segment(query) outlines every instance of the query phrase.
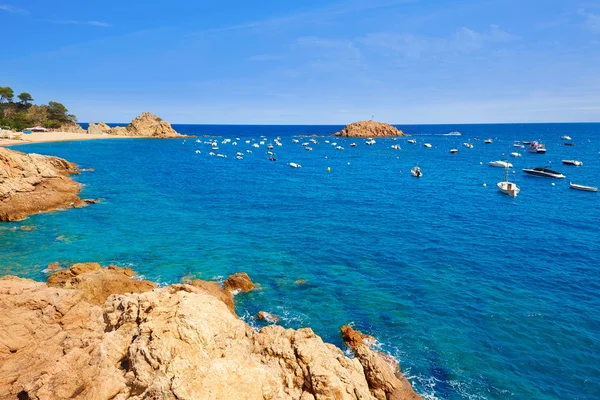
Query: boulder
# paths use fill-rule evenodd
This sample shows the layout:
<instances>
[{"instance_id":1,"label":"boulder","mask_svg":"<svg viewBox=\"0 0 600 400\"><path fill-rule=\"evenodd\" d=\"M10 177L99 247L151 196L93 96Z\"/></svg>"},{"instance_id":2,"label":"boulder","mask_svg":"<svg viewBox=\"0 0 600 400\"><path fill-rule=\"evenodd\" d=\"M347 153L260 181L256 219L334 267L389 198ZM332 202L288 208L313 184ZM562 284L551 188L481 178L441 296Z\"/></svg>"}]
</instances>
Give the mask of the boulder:
<instances>
[{"instance_id":1,"label":"boulder","mask_svg":"<svg viewBox=\"0 0 600 400\"><path fill-rule=\"evenodd\" d=\"M97 126L98 130L102 132L107 134L111 132L111 127L109 127L106 123L102 122L100 122Z\"/></svg>"},{"instance_id":2,"label":"boulder","mask_svg":"<svg viewBox=\"0 0 600 400\"><path fill-rule=\"evenodd\" d=\"M204 290L208 293L214 296L225 304L231 313L237 317L237 315L235 312L234 298L231 292L223 289L220 285L215 282L204 281L196 279L191 281L190 285L200 288Z\"/></svg>"},{"instance_id":3,"label":"boulder","mask_svg":"<svg viewBox=\"0 0 600 400\"><path fill-rule=\"evenodd\" d=\"M342 337L346 345L353 349L363 344L372 345L376 343L376 340L373 336L367 335L355 330L349 325L341 326Z\"/></svg>"},{"instance_id":4,"label":"boulder","mask_svg":"<svg viewBox=\"0 0 600 400\"><path fill-rule=\"evenodd\" d=\"M56 130L60 132L81 133L86 133L86 132L78 123L74 122L70 122L62 125L57 129Z\"/></svg>"},{"instance_id":5,"label":"boulder","mask_svg":"<svg viewBox=\"0 0 600 400\"><path fill-rule=\"evenodd\" d=\"M236 273L228 277L228 278L224 283L224 289L233 293L246 292L253 290L255 286L249 277L247 273Z\"/></svg>"},{"instance_id":6,"label":"boulder","mask_svg":"<svg viewBox=\"0 0 600 400\"><path fill-rule=\"evenodd\" d=\"M92 134L107 134L121 136L143 137L162 138L184 138L189 136L179 134L172 128L171 124L148 112L144 112L134 119L125 127L117 127L111 128L102 121L97 125L90 123L88 127L88 133Z\"/></svg>"},{"instance_id":7,"label":"boulder","mask_svg":"<svg viewBox=\"0 0 600 400\"><path fill-rule=\"evenodd\" d=\"M0 148L0 221L10 221L19 220L36 213L83 206L88 205L79 198L80 185L68 176L79 173L76 165L61 158L36 154L27 154L4 148Z\"/></svg>"},{"instance_id":8,"label":"boulder","mask_svg":"<svg viewBox=\"0 0 600 400\"><path fill-rule=\"evenodd\" d=\"M257 314L257 319L267 321L267 322L275 324L279 322L280 320L279 316L276 315L268 312L263 311L259 311Z\"/></svg>"},{"instance_id":9,"label":"boulder","mask_svg":"<svg viewBox=\"0 0 600 400\"><path fill-rule=\"evenodd\" d=\"M384 137L408 136L400 130L389 124L370 120L368 121L360 121L349 124L341 131L334 134L334 136L349 137L361 137L365 138Z\"/></svg>"}]
</instances>

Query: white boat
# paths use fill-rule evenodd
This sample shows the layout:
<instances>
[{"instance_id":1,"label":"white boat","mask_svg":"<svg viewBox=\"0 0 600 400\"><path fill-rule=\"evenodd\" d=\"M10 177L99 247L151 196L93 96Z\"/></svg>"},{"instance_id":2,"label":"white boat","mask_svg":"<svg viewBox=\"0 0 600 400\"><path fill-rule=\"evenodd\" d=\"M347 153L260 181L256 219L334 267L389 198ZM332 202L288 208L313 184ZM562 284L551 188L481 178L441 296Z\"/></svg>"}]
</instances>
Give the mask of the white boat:
<instances>
[{"instance_id":1,"label":"white boat","mask_svg":"<svg viewBox=\"0 0 600 400\"><path fill-rule=\"evenodd\" d=\"M412 168L411 171L412 176L419 178L423 176L422 172L418 166L416 166Z\"/></svg>"},{"instance_id":2,"label":"white boat","mask_svg":"<svg viewBox=\"0 0 600 400\"><path fill-rule=\"evenodd\" d=\"M484 141L485 144L490 144L492 143L492 139L487 139L485 140Z\"/></svg>"},{"instance_id":3,"label":"white boat","mask_svg":"<svg viewBox=\"0 0 600 400\"><path fill-rule=\"evenodd\" d=\"M302 146L309 146L310 143L309 142L306 142L302 143Z\"/></svg>"},{"instance_id":4,"label":"white boat","mask_svg":"<svg viewBox=\"0 0 600 400\"><path fill-rule=\"evenodd\" d=\"M245 151L248 153L252 153L252 151L248 149L248 150Z\"/></svg>"},{"instance_id":5,"label":"white boat","mask_svg":"<svg viewBox=\"0 0 600 400\"><path fill-rule=\"evenodd\" d=\"M560 139L565 140L570 140L568 141L572 140L570 136L566 135L564 135L560 137L562 138Z\"/></svg>"},{"instance_id":6,"label":"white boat","mask_svg":"<svg viewBox=\"0 0 600 400\"><path fill-rule=\"evenodd\" d=\"M401 149L400 145L396 144L394 145L392 145L391 148L396 150L400 150Z\"/></svg>"},{"instance_id":7,"label":"white boat","mask_svg":"<svg viewBox=\"0 0 600 400\"><path fill-rule=\"evenodd\" d=\"M200 150L196 150L195 153L197 154L201 154L201 151Z\"/></svg>"},{"instance_id":8,"label":"white boat","mask_svg":"<svg viewBox=\"0 0 600 400\"><path fill-rule=\"evenodd\" d=\"M511 152L510 155L512 157L521 157L522 155L520 153L516 152Z\"/></svg>"},{"instance_id":9,"label":"white boat","mask_svg":"<svg viewBox=\"0 0 600 400\"><path fill-rule=\"evenodd\" d=\"M256 148L259 148L260 146L260 145L256 143L255 142L252 146Z\"/></svg>"},{"instance_id":10,"label":"white boat","mask_svg":"<svg viewBox=\"0 0 600 400\"><path fill-rule=\"evenodd\" d=\"M598 188L597 187L587 186L570 183L569 187L572 189L580 190L582 191L597 192L598 190Z\"/></svg>"},{"instance_id":11,"label":"white boat","mask_svg":"<svg viewBox=\"0 0 600 400\"><path fill-rule=\"evenodd\" d=\"M217 157L226 158L227 158L227 155L221 154L217 154Z\"/></svg>"},{"instance_id":12,"label":"white boat","mask_svg":"<svg viewBox=\"0 0 600 400\"><path fill-rule=\"evenodd\" d=\"M520 192L520 188L514 183L508 181L508 168L506 168L505 171L505 176L503 181L497 183L499 190L503 193L513 197L516 197L519 192Z\"/></svg>"},{"instance_id":13,"label":"white boat","mask_svg":"<svg viewBox=\"0 0 600 400\"><path fill-rule=\"evenodd\" d=\"M232 144L231 142L232 146L237 146L237 142L232 142Z\"/></svg>"},{"instance_id":14,"label":"white boat","mask_svg":"<svg viewBox=\"0 0 600 400\"><path fill-rule=\"evenodd\" d=\"M536 142L538 141L535 141L531 142L528 148L529 152L533 153L542 154L546 153L546 149L544 144L540 143Z\"/></svg>"},{"instance_id":15,"label":"white boat","mask_svg":"<svg viewBox=\"0 0 600 400\"><path fill-rule=\"evenodd\" d=\"M524 148L524 147L523 143L522 145L520 141L515 141L513 145L513 147L520 148Z\"/></svg>"},{"instance_id":16,"label":"white boat","mask_svg":"<svg viewBox=\"0 0 600 400\"><path fill-rule=\"evenodd\" d=\"M339 150L343 150L345 149L341 146L337 146L336 149Z\"/></svg>"},{"instance_id":17,"label":"white boat","mask_svg":"<svg viewBox=\"0 0 600 400\"><path fill-rule=\"evenodd\" d=\"M458 152L458 149L454 148L449 151L451 152L449 153L454 154Z\"/></svg>"},{"instance_id":18,"label":"white boat","mask_svg":"<svg viewBox=\"0 0 600 400\"><path fill-rule=\"evenodd\" d=\"M237 151L236 156L243 156L243 153L239 152L238 153Z\"/></svg>"},{"instance_id":19,"label":"white boat","mask_svg":"<svg viewBox=\"0 0 600 400\"><path fill-rule=\"evenodd\" d=\"M463 143L464 146L471 149L474 147L473 144L469 143Z\"/></svg>"},{"instance_id":20,"label":"white boat","mask_svg":"<svg viewBox=\"0 0 600 400\"><path fill-rule=\"evenodd\" d=\"M577 160L562 160L562 163L568 165L581 166L584 164L581 161Z\"/></svg>"},{"instance_id":21,"label":"white boat","mask_svg":"<svg viewBox=\"0 0 600 400\"><path fill-rule=\"evenodd\" d=\"M215 156L215 153L213 152L209 152L210 157L211 156Z\"/></svg>"},{"instance_id":22,"label":"white boat","mask_svg":"<svg viewBox=\"0 0 600 400\"><path fill-rule=\"evenodd\" d=\"M351 142L350 147L355 147L358 145L356 143L352 143Z\"/></svg>"},{"instance_id":23,"label":"white boat","mask_svg":"<svg viewBox=\"0 0 600 400\"><path fill-rule=\"evenodd\" d=\"M245 142L246 144L250 144L251 141L250 140L246 140Z\"/></svg>"},{"instance_id":24,"label":"white boat","mask_svg":"<svg viewBox=\"0 0 600 400\"><path fill-rule=\"evenodd\" d=\"M293 139L294 144L295 143L299 143L299 140L297 139Z\"/></svg>"},{"instance_id":25,"label":"white boat","mask_svg":"<svg viewBox=\"0 0 600 400\"><path fill-rule=\"evenodd\" d=\"M426 143L425 142L424 147L429 148L433 147L432 146L430 143Z\"/></svg>"},{"instance_id":26,"label":"white boat","mask_svg":"<svg viewBox=\"0 0 600 400\"><path fill-rule=\"evenodd\" d=\"M212 149L214 151L216 151L220 149L216 146L213 146Z\"/></svg>"},{"instance_id":27,"label":"white boat","mask_svg":"<svg viewBox=\"0 0 600 400\"><path fill-rule=\"evenodd\" d=\"M539 168L527 169L523 169L523 173L524 172L528 174L536 176L553 178L562 179L566 177L562 174L558 172L545 168L541 167L537 167Z\"/></svg>"},{"instance_id":28,"label":"white boat","mask_svg":"<svg viewBox=\"0 0 600 400\"><path fill-rule=\"evenodd\" d=\"M301 165L296 163L291 162L289 163L290 167L295 168L301 168Z\"/></svg>"},{"instance_id":29,"label":"white boat","mask_svg":"<svg viewBox=\"0 0 600 400\"><path fill-rule=\"evenodd\" d=\"M416 139L410 139L406 142L412 144L416 144Z\"/></svg>"},{"instance_id":30,"label":"white boat","mask_svg":"<svg viewBox=\"0 0 600 400\"><path fill-rule=\"evenodd\" d=\"M443 136L461 136L461 133L460 132L454 131L455 132L446 133L448 134L443 134Z\"/></svg>"},{"instance_id":31,"label":"white boat","mask_svg":"<svg viewBox=\"0 0 600 400\"><path fill-rule=\"evenodd\" d=\"M513 168L513 165L510 163L506 161L499 160L497 161L493 161L488 163L488 165L492 167L507 168Z\"/></svg>"},{"instance_id":32,"label":"white boat","mask_svg":"<svg viewBox=\"0 0 600 400\"><path fill-rule=\"evenodd\" d=\"M371 139L367 140L365 143L366 145L370 145L370 146L375 144L376 142L375 140Z\"/></svg>"},{"instance_id":33,"label":"white boat","mask_svg":"<svg viewBox=\"0 0 600 400\"><path fill-rule=\"evenodd\" d=\"M238 156L237 154L236 159L241 160L243 160L243 156L239 155Z\"/></svg>"},{"instance_id":34,"label":"white boat","mask_svg":"<svg viewBox=\"0 0 600 400\"><path fill-rule=\"evenodd\" d=\"M314 150L310 147L305 147L305 150L307 151L311 151Z\"/></svg>"}]
</instances>

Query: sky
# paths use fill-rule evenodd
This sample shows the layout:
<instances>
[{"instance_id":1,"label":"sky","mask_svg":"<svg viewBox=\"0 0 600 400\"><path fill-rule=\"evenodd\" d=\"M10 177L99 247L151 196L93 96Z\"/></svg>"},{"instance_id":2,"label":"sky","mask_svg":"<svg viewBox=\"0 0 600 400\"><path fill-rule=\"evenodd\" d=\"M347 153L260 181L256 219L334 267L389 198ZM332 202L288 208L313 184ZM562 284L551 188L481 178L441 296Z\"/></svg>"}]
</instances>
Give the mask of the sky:
<instances>
[{"instance_id":1,"label":"sky","mask_svg":"<svg viewBox=\"0 0 600 400\"><path fill-rule=\"evenodd\" d=\"M395 124L600 121L600 0L408 0L286 1L276 0L162 1L0 0L0 26L4 27L0 53L0 85L31 93L37 103L60 101L82 121L126 122L144 111L150 111L173 123L238 124L342 124L370 118Z\"/></svg>"}]
</instances>

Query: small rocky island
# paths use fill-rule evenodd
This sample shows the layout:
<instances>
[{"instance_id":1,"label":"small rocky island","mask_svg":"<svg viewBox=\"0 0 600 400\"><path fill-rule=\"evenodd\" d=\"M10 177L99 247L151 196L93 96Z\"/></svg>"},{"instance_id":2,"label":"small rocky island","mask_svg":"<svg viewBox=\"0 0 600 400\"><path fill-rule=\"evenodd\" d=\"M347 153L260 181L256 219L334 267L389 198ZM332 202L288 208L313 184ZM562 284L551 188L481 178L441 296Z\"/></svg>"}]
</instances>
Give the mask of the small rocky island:
<instances>
[{"instance_id":1,"label":"small rocky island","mask_svg":"<svg viewBox=\"0 0 600 400\"><path fill-rule=\"evenodd\" d=\"M309 328L294 330L275 325L266 326L257 332L235 314L232 293L250 289L254 285L245 274L236 274L229 279L225 290L217 283L198 280L159 288L152 282L135 278L132 269L113 266L102 267L97 263L83 263L56 272L48 278L48 284L10 276L0 277L0 398L22 399L234 399L355 400L386 400L421 399L402 375L396 360L372 350L369 345L374 339L347 326L342 329L343 338L356 357L350 359L336 346L326 343ZM53 262L52 270L60 266Z\"/></svg>"},{"instance_id":2,"label":"small rocky island","mask_svg":"<svg viewBox=\"0 0 600 400\"><path fill-rule=\"evenodd\" d=\"M92 122L89 123L87 134L105 134L121 136L141 137L160 138L178 138L191 137L180 134L174 130L169 122L164 121L160 118L148 112L144 112L134 119L125 127L116 127L112 128L102 121L97 125Z\"/></svg>"},{"instance_id":3,"label":"small rocky island","mask_svg":"<svg viewBox=\"0 0 600 400\"><path fill-rule=\"evenodd\" d=\"M349 124L341 131L334 134L334 136L347 137L372 138L379 137L388 137L409 136L400 130L389 124L369 120L367 121L360 121Z\"/></svg>"},{"instance_id":4,"label":"small rocky island","mask_svg":"<svg viewBox=\"0 0 600 400\"><path fill-rule=\"evenodd\" d=\"M76 207L82 207L93 201L80 199L78 195L81 189L78 183L69 176L80 172L75 164L58 157L28 154L0 147L0 222L19 220L36 213Z\"/></svg>"}]
</instances>

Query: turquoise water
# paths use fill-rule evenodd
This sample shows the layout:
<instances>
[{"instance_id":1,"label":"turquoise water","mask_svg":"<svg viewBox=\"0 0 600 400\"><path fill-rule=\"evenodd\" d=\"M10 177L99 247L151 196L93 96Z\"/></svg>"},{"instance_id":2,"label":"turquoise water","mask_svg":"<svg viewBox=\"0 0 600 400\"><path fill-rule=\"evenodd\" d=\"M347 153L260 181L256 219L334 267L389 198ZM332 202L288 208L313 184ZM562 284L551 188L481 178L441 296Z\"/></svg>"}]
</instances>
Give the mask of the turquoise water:
<instances>
[{"instance_id":1,"label":"turquoise water","mask_svg":"<svg viewBox=\"0 0 600 400\"><path fill-rule=\"evenodd\" d=\"M167 285L188 276L217 281L236 271L247 271L261 289L237 296L236 309L252 326L263 326L252 317L261 309L279 314L285 327L311 326L321 337L342 347L339 326L349 323L379 339L383 350L397 357L417 391L430 399L600 399L600 274L599 194L569 190L569 181L600 187L600 124L539 124L523 125L407 126L401 129L416 136L418 145L407 144L405 139L379 139L373 147L359 140L320 137L310 153L292 141L293 134L331 134L341 127L321 126L174 126L182 133L219 135L219 152L228 158L210 157L210 146L193 140L158 140L134 139L60 143L22 146L18 150L61 156L93 170L76 177L84 185L83 198L104 198L103 202L86 208L33 216L23 222L0 225L0 275L11 274L45 280L44 268L51 262L97 261L131 267L147 278ZM510 178L522 188L517 199L500 194L495 186L505 171L486 164L514 151L524 152L522 158L509 158L517 171ZM278 162L267 161L264 147L253 148L244 141L257 138L281 136L283 146L274 148ZM567 175L563 181L525 176L520 168L549 166ZM549 150L544 156L511 147L514 140L542 140ZM425 175L420 180L410 176L410 169L418 162ZM560 159L579 158L583 167L562 166ZM560 135L571 135L576 147L564 147ZM8 230L23 224L38 226L32 231ZM221 144L222 138L238 138L238 145ZM462 131L462 137L440 136L451 131ZM301 170L288 167L288 161L302 164ZM346 148L338 152L325 139ZM244 161L233 158L238 150L245 154ZM421 146L426 140L434 146L429 150ZM453 146L460 150L455 156L448 153ZM461 146L470 139L475 149ZM398 142L402 150L389 148ZM489 136L494 144L482 143ZM293 283L305 278L304 286Z\"/></svg>"}]
</instances>

